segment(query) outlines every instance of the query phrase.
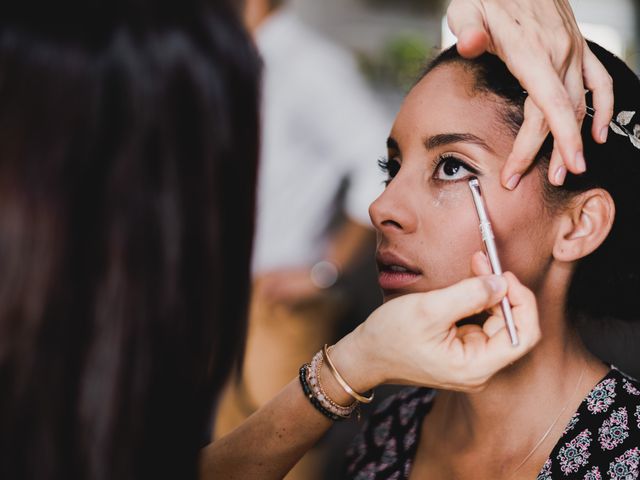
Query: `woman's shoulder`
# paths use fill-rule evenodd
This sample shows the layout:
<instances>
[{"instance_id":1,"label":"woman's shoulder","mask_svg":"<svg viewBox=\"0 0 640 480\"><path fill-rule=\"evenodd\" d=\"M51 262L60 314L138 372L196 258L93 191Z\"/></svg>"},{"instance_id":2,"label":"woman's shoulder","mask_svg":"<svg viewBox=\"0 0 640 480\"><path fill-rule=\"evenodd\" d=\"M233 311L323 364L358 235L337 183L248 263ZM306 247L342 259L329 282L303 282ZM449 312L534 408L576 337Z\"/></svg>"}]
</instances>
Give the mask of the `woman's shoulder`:
<instances>
[{"instance_id":1,"label":"woman's shoulder","mask_svg":"<svg viewBox=\"0 0 640 480\"><path fill-rule=\"evenodd\" d=\"M616 367L617 366L611 365L611 376L614 378L618 378L620 382L622 387L631 397L636 399L636 401L640 403L640 380L637 379L629 375Z\"/></svg>"},{"instance_id":2,"label":"woman's shoulder","mask_svg":"<svg viewBox=\"0 0 640 480\"><path fill-rule=\"evenodd\" d=\"M391 475L397 472L403 472L408 466L413 458L418 438L421 421L430 409L435 395L435 390L423 388L408 388L386 398L374 411L364 425L362 430L354 439L346 454L346 473L345 478L359 478L365 472L377 472Z\"/></svg>"},{"instance_id":3,"label":"woman's shoulder","mask_svg":"<svg viewBox=\"0 0 640 480\"><path fill-rule=\"evenodd\" d=\"M606 376L593 388L586 398L586 407L592 414L605 413L612 407L630 409L636 417L640 417L640 381L612 365L610 370ZM638 426L640 430L640 418L638 418Z\"/></svg>"},{"instance_id":4,"label":"woman's shoulder","mask_svg":"<svg viewBox=\"0 0 640 480\"><path fill-rule=\"evenodd\" d=\"M602 478L619 479L633 479L640 478L640 383L634 378L612 366L611 370L587 395L569 423L537 480L547 480L555 478L598 479Z\"/></svg>"}]
</instances>

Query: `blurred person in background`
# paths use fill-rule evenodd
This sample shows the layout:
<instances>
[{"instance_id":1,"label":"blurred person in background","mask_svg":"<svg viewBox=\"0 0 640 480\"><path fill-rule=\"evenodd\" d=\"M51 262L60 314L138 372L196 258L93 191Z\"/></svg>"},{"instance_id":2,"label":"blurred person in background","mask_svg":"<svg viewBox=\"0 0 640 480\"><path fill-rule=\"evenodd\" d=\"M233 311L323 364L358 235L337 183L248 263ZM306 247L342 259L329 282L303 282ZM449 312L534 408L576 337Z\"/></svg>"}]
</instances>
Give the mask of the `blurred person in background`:
<instances>
[{"instance_id":1,"label":"blurred person in background","mask_svg":"<svg viewBox=\"0 0 640 480\"><path fill-rule=\"evenodd\" d=\"M257 219L253 263L253 287L250 310L248 343L241 378L231 384L221 403L216 423L216 437L229 432L288 383L301 364L312 355L318 344L331 342L349 301L338 289L341 278L350 274L366 256L373 255L374 237L368 215L368 206L381 191L383 178L374 163L385 151L382 139L390 124L370 91L350 53L321 36L305 24L281 0L246 0L245 19L263 59L261 155L258 182ZM305 471L300 478L311 479L313 474Z\"/></svg>"}]
</instances>

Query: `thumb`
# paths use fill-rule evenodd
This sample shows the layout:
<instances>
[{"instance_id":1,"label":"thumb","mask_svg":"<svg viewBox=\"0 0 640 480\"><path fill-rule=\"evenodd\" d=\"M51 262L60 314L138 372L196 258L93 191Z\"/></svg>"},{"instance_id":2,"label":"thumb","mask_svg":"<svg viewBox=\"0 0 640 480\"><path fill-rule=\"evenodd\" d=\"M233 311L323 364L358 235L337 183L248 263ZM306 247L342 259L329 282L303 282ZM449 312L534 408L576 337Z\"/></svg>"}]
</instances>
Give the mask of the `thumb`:
<instances>
[{"instance_id":1,"label":"thumb","mask_svg":"<svg viewBox=\"0 0 640 480\"><path fill-rule=\"evenodd\" d=\"M465 279L449 287L427 293L424 301L428 302L426 309L435 321L444 325L448 328L457 321L481 312L496 304L507 294L507 282L502 276L493 275Z\"/></svg>"},{"instance_id":2,"label":"thumb","mask_svg":"<svg viewBox=\"0 0 640 480\"><path fill-rule=\"evenodd\" d=\"M447 18L449 27L453 33L457 38L457 49L461 56L468 58L474 58L482 54L489 48L490 42L490 36L487 30L484 19L484 12L482 7L471 1L465 0L453 0L450 5L447 11Z\"/></svg>"}]
</instances>

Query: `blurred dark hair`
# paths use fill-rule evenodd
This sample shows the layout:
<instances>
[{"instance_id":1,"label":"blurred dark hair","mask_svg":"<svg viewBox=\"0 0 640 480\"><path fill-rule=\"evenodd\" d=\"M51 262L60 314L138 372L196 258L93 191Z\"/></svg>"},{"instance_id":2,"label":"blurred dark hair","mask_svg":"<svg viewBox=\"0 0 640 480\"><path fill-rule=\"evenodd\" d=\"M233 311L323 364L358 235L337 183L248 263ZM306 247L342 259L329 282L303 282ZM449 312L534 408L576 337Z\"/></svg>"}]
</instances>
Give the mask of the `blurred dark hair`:
<instances>
[{"instance_id":1,"label":"blurred dark hair","mask_svg":"<svg viewBox=\"0 0 640 480\"><path fill-rule=\"evenodd\" d=\"M257 151L257 96L259 65L256 54L237 17L236 8L225 0L98 0L23 1L0 7L0 479L89 479L196 478L199 450L214 398L243 349L253 220Z\"/></svg>"},{"instance_id":2,"label":"blurred dark hair","mask_svg":"<svg viewBox=\"0 0 640 480\"><path fill-rule=\"evenodd\" d=\"M608 141L602 145L596 143L591 136L592 119L587 116L582 126L582 137L588 172L578 176L569 174L563 188L554 187L547 182L546 171L553 146L553 139L549 135L538 154L536 164L541 170L545 186L545 199L551 209L561 208L576 194L598 187L605 189L611 194L616 206L616 215L613 227L605 242L593 253L580 261L574 274L568 296L568 308L572 317L605 318L610 317L626 320L636 320L640 315L640 253L637 236L640 225L640 189L636 182L640 180L640 151L632 145L628 137L610 132ZM443 52L430 63L421 77L441 65L451 63L459 64L475 74L477 91L495 94L503 100L503 120L514 137L523 121L523 109L527 94L499 58L488 53L472 60L461 57L454 46ZM640 80L622 60L593 42L588 42L588 46L608 71L613 80L616 114L621 111L638 112L631 123L640 123ZM587 97L587 105L592 107L590 93Z\"/></svg>"}]
</instances>

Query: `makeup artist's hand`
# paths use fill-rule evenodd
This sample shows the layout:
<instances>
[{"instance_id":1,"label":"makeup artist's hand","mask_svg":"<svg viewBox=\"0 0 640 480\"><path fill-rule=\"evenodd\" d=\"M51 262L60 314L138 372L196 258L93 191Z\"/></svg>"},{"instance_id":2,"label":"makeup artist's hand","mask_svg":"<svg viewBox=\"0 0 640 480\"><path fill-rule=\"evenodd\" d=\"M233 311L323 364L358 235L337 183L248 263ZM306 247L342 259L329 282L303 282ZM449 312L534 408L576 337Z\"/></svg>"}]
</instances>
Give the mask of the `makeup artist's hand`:
<instances>
[{"instance_id":1,"label":"makeup artist's hand","mask_svg":"<svg viewBox=\"0 0 640 480\"><path fill-rule=\"evenodd\" d=\"M476 391L482 389L493 375L528 352L540 339L536 301L533 293L519 282L513 274L507 273L502 277L486 276L469 278L447 288L426 293L410 294L393 299L377 309L365 322L335 345L331 356L338 369L352 386L363 391L383 383L418 385L461 391ZM498 304L506 294L509 298L520 341L519 347L512 346L499 308L493 310L491 316L482 326L475 325L455 326L459 320L487 310Z\"/></svg>"},{"instance_id":2,"label":"makeup artist's hand","mask_svg":"<svg viewBox=\"0 0 640 480\"><path fill-rule=\"evenodd\" d=\"M458 39L458 51L465 57L472 58L486 51L498 55L529 93L525 106L525 120L514 144L513 150L503 169L501 180L504 186L513 189L532 162L550 129L555 141L549 172L549 180L556 185L563 184L567 170L577 174L585 170L580 129L585 113L585 87L593 93L593 106L596 111L592 130L593 139L602 144L606 140L609 123L613 113L613 94L611 77L590 50L578 28L568 0L452 0L447 11L449 26Z\"/></svg>"}]
</instances>

